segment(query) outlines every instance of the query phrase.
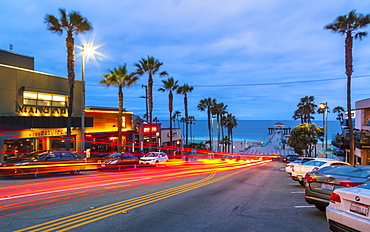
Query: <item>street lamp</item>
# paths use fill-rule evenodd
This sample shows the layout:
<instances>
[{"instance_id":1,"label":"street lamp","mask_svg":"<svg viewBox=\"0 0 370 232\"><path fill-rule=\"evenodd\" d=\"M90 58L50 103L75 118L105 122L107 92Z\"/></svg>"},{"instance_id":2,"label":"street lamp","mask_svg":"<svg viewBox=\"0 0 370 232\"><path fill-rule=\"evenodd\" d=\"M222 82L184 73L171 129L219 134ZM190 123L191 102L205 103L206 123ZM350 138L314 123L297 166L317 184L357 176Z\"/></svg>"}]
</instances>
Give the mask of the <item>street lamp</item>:
<instances>
[{"instance_id":1,"label":"street lamp","mask_svg":"<svg viewBox=\"0 0 370 232\"><path fill-rule=\"evenodd\" d=\"M81 148L82 154L85 150L85 142L82 140L85 140L85 57L89 57L94 55L94 47L90 46L82 45L81 49L82 53L81 54L82 58L82 62L81 66L82 70L82 98L81 102L82 106L81 121Z\"/></svg>"},{"instance_id":2,"label":"street lamp","mask_svg":"<svg viewBox=\"0 0 370 232\"><path fill-rule=\"evenodd\" d=\"M327 102L325 103L320 103L320 108L325 110L324 113L325 113L326 123L324 120L324 114L323 117L323 122L325 130L325 155L327 159L328 153L327 155L328 145L328 107Z\"/></svg>"}]
</instances>

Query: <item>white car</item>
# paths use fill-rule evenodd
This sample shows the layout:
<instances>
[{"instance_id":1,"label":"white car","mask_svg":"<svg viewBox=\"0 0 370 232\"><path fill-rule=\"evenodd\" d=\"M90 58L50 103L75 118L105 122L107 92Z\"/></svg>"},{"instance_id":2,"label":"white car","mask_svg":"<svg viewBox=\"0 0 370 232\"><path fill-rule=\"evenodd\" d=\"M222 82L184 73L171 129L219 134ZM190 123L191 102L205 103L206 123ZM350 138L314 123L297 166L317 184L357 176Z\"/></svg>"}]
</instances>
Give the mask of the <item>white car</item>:
<instances>
[{"instance_id":1,"label":"white car","mask_svg":"<svg viewBox=\"0 0 370 232\"><path fill-rule=\"evenodd\" d=\"M370 232L370 181L362 185L356 187L348 188L342 188L334 190L330 198L330 203L326 210L326 216L331 230L336 231L355 231Z\"/></svg>"},{"instance_id":2,"label":"white car","mask_svg":"<svg viewBox=\"0 0 370 232\"><path fill-rule=\"evenodd\" d=\"M292 172L293 167L296 165L301 164L307 162L311 160L312 160L316 159L312 157L298 157L296 160L290 163L286 164L285 171L289 174L293 173Z\"/></svg>"},{"instance_id":3,"label":"white car","mask_svg":"<svg viewBox=\"0 0 370 232\"><path fill-rule=\"evenodd\" d=\"M148 153L141 157L139 161L139 164L147 164L159 166L161 164L165 164L168 160L168 155L162 152L148 152Z\"/></svg>"},{"instance_id":4,"label":"white car","mask_svg":"<svg viewBox=\"0 0 370 232\"><path fill-rule=\"evenodd\" d=\"M305 175L307 172L311 172L325 167L332 166L345 165L349 165L349 163L333 159L323 158L314 158L316 159L301 164L295 165L292 169L292 171L291 176L293 180L299 181L299 183L303 186L304 184L303 180Z\"/></svg>"}]
</instances>

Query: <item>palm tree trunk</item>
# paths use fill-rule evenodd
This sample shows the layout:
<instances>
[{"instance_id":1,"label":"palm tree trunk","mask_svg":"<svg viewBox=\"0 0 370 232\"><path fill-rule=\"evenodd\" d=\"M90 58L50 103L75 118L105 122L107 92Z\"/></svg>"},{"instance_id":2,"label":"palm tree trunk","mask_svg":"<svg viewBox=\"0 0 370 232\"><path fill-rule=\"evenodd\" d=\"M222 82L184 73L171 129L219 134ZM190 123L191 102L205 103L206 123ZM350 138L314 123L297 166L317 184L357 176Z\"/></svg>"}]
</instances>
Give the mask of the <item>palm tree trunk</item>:
<instances>
[{"instance_id":1,"label":"palm tree trunk","mask_svg":"<svg viewBox=\"0 0 370 232\"><path fill-rule=\"evenodd\" d=\"M71 31L68 31L66 40L67 54L67 61L68 79L70 90L69 102L68 107L67 129L67 137L68 137L66 141L66 150L70 150L71 129L72 125L73 104L74 98L74 92L75 74L74 65L75 67L74 54L74 40L73 35Z\"/></svg>"},{"instance_id":2,"label":"palm tree trunk","mask_svg":"<svg viewBox=\"0 0 370 232\"><path fill-rule=\"evenodd\" d=\"M149 115L148 115L150 127L149 136L149 151L151 151L152 135L152 129L153 117L152 113L153 107L152 90L153 86L153 80L151 75L149 73L148 84L148 111Z\"/></svg>"},{"instance_id":3,"label":"palm tree trunk","mask_svg":"<svg viewBox=\"0 0 370 232\"><path fill-rule=\"evenodd\" d=\"M220 143L220 115L218 112L217 117L216 127L217 129L217 140L218 138L217 147L217 151L220 151L219 147Z\"/></svg>"},{"instance_id":4,"label":"palm tree trunk","mask_svg":"<svg viewBox=\"0 0 370 232\"><path fill-rule=\"evenodd\" d=\"M123 102L123 97L122 86L118 86L119 88L118 96L119 100L119 110L117 124L118 122L118 143L117 148L118 152L121 152L122 150L122 120Z\"/></svg>"},{"instance_id":5,"label":"palm tree trunk","mask_svg":"<svg viewBox=\"0 0 370 232\"><path fill-rule=\"evenodd\" d=\"M345 63L346 67L347 83L347 100L348 120L348 124L350 143L350 151L348 163L349 161L352 165L353 164L355 163L354 156L354 144L353 127L352 123L351 104L351 76L353 72L353 66L352 64L353 60L352 53L353 43L353 39L352 35L350 31L349 30L346 34L345 45Z\"/></svg>"},{"instance_id":6,"label":"palm tree trunk","mask_svg":"<svg viewBox=\"0 0 370 232\"><path fill-rule=\"evenodd\" d=\"M170 146L173 146L172 135L172 121L171 116L172 118L173 104L173 95L171 91L169 93L169 105L170 121Z\"/></svg>"},{"instance_id":7,"label":"palm tree trunk","mask_svg":"<svg viewBox=\"0 0 370 232\"><path fill-rule=\"evenodd\" d=\"M211 152L213 150L212 147L212 137L211 128L212 130L211 125L211 116L209 108L207 111L208 123L209 138L210 140L210 148Z\"/></svg>"},{"instance_id":8,"label":"palm tree trunk","mask_svg":"<svg viewBox=\"0 0 370 232\"><path fill-rule=\"evenodd\" d=\"M184 100L185 116L185 120L186 124L185 133L186 131L185 136L185 144L188 145L188 130L189 124L188 109L187 97L186 92L184 96Z\"/></svg>"}]
</instances>

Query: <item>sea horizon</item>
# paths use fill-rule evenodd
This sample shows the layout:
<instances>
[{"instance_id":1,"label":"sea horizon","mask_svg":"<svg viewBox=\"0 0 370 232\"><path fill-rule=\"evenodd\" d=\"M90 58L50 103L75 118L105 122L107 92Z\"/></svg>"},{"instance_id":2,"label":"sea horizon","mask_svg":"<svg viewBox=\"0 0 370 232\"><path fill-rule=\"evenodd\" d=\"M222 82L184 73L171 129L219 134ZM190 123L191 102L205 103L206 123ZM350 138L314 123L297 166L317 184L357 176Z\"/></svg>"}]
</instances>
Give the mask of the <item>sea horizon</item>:
<instances>
[{"instance_id":1,"label":"sea horizon","mask_svg":"<svg viewBox=\"0 0 370 232\"><path fill-rule=\"evenodd\" d=\"M233 141L267 141L270 137L268 128L274 128L274 125L279 122L284 124L286 128L291 128L291 130L296 126L301 125L300 121L290 120L237 120L238 125L233 130ZM192 132L189 125L189 140L200 141L209 140L207 120L197 120L192 126ZM328 121L328 142L331 142L334 136L338 133L342 133L339 121ZM173 124L173 128L181 128L184 137L185 133L183 127L183 123L178 123L177 121ZM213 139L217 141L217 134L216 123L217 122L213 121ZM169 120L162 120L158 122L162 124L162 128L169 128ZM315 120L314 123L318 126L323 126L323 122L319 120ZM224 130L224 135L227 135L227 129Z\"/></svg>"}]
</instances>

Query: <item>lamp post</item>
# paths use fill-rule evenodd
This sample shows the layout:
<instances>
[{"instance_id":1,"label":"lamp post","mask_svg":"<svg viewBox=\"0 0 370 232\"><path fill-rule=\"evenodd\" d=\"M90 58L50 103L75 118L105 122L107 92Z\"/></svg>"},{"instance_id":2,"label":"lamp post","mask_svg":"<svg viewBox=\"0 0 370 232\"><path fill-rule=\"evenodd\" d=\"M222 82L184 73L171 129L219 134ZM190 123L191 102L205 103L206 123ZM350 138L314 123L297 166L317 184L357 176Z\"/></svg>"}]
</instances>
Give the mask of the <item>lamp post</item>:
<instances>
[{"instance_id":1,"label":"lamp post","mask_svg":"<svg viewBox=\"0 0 370 232\"><path fill-rule=\"evenodd\" d=\"M320 103L320 108L326 110L324 111L325 117L326 120L324 122L324 114L323 117L323 122L325 130L325 156L327 159L328 153L327 155L328 145L328 107L327 102L323 103Z\"/></svg>"},{"instance_id":2,"label":"lamp post","mask_svg":"<svg viewBox=\"0 0 370 232\"><path fill-rule=\"evenodd\" d=\"M85 142L83 141L85 138L85 77L84 79L85 73L85 58L84 54L85 50L85 46L83 44L82 47L82 66L81 64L82 70L82 104L81 121L81 148L82 154L84 153L85 149Z\"/></svg>"},{"instance_id":3,"label":"lamp post","mask_svg":"<svg viewBox=\"0 0 370 232\"><path fill-rule=\"evenodd\" d=\"M81 103L82 107L81 118L81 149L83 154L85 150L85 141L84 143L85 137L85 92L86 94L85 85L85 58L88 57L92 57L95 53L94 49L96 49L92 46L90 46L82 45L81 50L82 63L81 61L82 76L81 80L82 82L82 96ZM84 54L87 53L87 56Z\"/></svg>"}]
</instances>

